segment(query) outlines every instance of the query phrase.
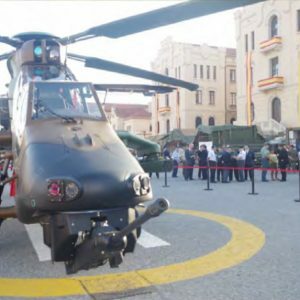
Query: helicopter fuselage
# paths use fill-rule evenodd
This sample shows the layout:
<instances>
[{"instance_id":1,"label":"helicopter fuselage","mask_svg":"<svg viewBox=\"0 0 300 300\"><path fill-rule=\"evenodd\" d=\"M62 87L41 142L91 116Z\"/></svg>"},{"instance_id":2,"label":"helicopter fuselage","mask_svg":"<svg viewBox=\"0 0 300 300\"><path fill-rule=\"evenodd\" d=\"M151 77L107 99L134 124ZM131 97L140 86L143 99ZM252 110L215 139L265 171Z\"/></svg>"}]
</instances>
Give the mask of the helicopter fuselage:
<instances>
[{"instance_id":1,"label":"helicopter fuselage","mask_svg":"<svg viewBox=\"0 0 300 300\"><path fill-rule=\"evenodd\" d=\"M25 85L22 91L26 94L18 93L18 99L14 99L13 136L14 169L19 178L17 186L16 202L19 219L23 222L32 222L38 217L50 213L62 211L71 211L90 210L123 207L134 207L141 202L151 199L151 186L146 186L144 191L134 191L134 177L138 175L144 177L146 176L137 161L131 154L120 140L108 122L102 110L97 117L87 118L86 113L81 117L75 114L71 119L54 116L43 111L38 113L44 115L39 118L35 116L40 108L33 108L40 99L34 99L34 90L42 87L47 91L48 87L62 88L71 87L85 88L92 85L80 83L61 82L37 83L32 82ZM73 198L64 194L68 184L74 189L70 192L77 193ZM54 98L49 98L47 105L56 102ZM89 98L97 99L95 94ZM50 93L51 97L56 96ZM99 105L99 102L92 104ZM70 112L74 113L70 107Z\"/></svg>"},{"instance_id":2,"label":"helicopter fuselage","mask_svg":"<svg viewBox=\"0 0 300 300\"><path fill-rule=\"evenodd\" d=\"M149 177L119 138L107 120L92 84L79 82L68 76L68 80L63 80L66 73L62 66L57 66L51 71L48 66L34 65L24 65L19 74L12 82L11 90L12 132L12 149L14 160L14 169L17 179L15 200L16 204L17 218L24 223L40 223L43 227L45 245L51 247L52 261L65 261L67 273L74 273L81 269L87 269L104 264L108 259L112 267L121 264L123 252L133 252L140 231L138 227L117 242L110 241L116 232L125 228L136 219L138 213L136 209L137 205L152 199L152 192ZM104 251L105 255L94 255L88 259L82 253L93 250L96 238L99 244L98 250ZM104 236L104 240L99 240L99 235ZM46 72L48 79L42 80ZM79 235L81 242L78 244Z\"/></svg>"}]
</instances>

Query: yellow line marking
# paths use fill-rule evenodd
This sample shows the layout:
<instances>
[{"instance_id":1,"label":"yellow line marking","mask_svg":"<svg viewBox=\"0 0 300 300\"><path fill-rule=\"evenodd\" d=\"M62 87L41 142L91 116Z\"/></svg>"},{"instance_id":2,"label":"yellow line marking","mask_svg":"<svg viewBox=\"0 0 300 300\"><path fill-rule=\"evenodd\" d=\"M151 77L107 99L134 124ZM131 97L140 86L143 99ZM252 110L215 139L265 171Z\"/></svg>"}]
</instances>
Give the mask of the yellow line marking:
<instances>
[{"instance_id":1,"label":"yellow line marking","mask_svg":"<svg viewBox=\"0 0 300 300\"><path fill-rule=\"evenodd\" d=\"M17 278L0 278L0 296L13 297L56 297L104 293L116 293L141 288L187 280L214 273L224 269L232 267L239 264L244 261L249 259L259 251L263 246L265 242L265 236L263 232L253 225L240 220L225 216L198 211L173 209L168 212L175 214L179 214L203 218L219 223L226 227L231 233L231 239L226 245L204 256L182 262L160 267L133 271L115 274L110 274L91 276L68 278L45 278L41 279L33 278L29 279Z\"/></svg>"}]
</instances>

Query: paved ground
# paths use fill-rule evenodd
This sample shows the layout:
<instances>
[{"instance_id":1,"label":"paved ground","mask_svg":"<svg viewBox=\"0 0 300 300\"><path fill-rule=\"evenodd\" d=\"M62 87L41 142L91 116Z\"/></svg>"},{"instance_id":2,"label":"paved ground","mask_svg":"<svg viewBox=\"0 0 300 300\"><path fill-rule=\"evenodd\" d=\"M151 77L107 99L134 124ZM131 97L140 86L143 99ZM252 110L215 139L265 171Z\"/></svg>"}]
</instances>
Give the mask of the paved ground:
<instances>
[{"instance_id":1,"label":"paved ground","mask_svg":"<svg viewBox=\"0 0 300 300\"><path fill-rule=\"evenodd\" d=\"M279 182L257 183L256 188L259 195L255 196L247 195L251 190L250 182L223 184L219 183L213 185L213 191L204 191L205 183L197 180L185 182L182 177L168 179L170 187L164 188L163 178L159 179L153 178L152 181L155 197L164 196L169 199L173 208L203 211L236 218L252 224L259 228L265 233L266 242L263 248L254 256L238 265L209 275L170 284L152 286L142 289L109 296L97 295L59 298L64 299L184 299L219 300L270 299L279 300L283 299L298 300L300 293L300 204L292 201L298 197L298 175L290 175L286 183ZM202 218L197 218L185 215L171 214L167 214L151 221L144 227L147 232L170 244L146 249L144 244L138 245L135 253L126 256L124 264L118 270L112 270L105 266L88 272L79 272L78 276L125 272L128 271L162 266L181 262L208 254L226 244L231 238L230 231L219 223ZM21 224L14 220L9 220L2 225L0 232L0 278L40 278L65 277L64 266L58 263L53 264L49 261L39 261L37 254L28 235L28 230Z\"/></svg>"}]
</instances>

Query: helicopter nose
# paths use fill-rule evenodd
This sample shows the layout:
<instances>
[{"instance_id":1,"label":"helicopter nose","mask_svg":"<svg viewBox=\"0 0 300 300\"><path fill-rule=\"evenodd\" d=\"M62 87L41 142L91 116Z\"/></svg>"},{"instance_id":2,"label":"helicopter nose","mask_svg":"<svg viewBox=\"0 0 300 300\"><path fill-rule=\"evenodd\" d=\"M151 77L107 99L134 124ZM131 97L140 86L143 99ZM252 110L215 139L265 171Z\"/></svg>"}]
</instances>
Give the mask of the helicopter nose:
<instances>
[{"instance_id":1,"label":"helicopter nose","mask_svg":"<svg viewBox=\"0 0 300 300\"><path fill-rule=\"evenodd\" d=\"M125 155L118 155L116 150L112 151L104 147L99 148L95 150L84 150L68 148L63 144L47 144L35 143L30 145L26 148L21 166L19 176L23 178L18 184L18 195L16 199L17 206L23 209L30 211L32 216L44 212L96 210L108 208L127 207L133 207L138 204L152 199L152 193L149 179L137 162L129 152L121 152Z\"/></svg>"},{"instance_id":2,"label":"helicopter nose","mask_svg":"<svg viewBox=\"0 0 300 300\"><path fill-rule=\"evenodd\" d=\"M44 208L49 209L54 208L60 210L66 210L70 209L75 210L89 210L94 209L134 206L141 202L142 202L152 199L152 192L149 178L147 174L140 173L129 176L126 180L121 180L113 176L102 173L95 173L88 176L78 177L76 179L68 177L53 178L47 178L45 181L44 188L40 189L39 198L44 200L40 202L41 206L40 209Z\"/></svg>"}]
</instances>

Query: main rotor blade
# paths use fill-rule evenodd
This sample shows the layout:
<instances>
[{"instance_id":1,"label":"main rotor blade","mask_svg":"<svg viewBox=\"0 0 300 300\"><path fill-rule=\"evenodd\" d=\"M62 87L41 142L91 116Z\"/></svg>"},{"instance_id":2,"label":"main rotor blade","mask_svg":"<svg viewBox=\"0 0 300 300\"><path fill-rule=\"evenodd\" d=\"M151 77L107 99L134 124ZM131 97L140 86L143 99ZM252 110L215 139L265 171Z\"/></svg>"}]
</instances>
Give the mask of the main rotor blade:
<instances>
[{"instance_id":1,"label":"main rotor blade","mask_svg":"<svg viewBox=\"0 0 300 300\"><path fill-rule=\"evenodd\" d=\"M11 38L4 36L0 36L0 43L8 44L9 45L13 47L18 48L22 45L22 42L16 39Z\"/></svg>"},{"instance_id":2,"label":"main rotor blade","mask_svg":"<svg viewBox=\"0 0 300 300\"><path fill-rule=\"evenodd\" d=\"M92 38L103 36L111 38L117 38L144 31L167 25L202 16L222 11L227 10L246 5L254 4L266 0L198 0L196 1L189 1L175 5L159 9L122 19L94 27L91 28L83 32L60 39L60 42L65 45Z\"/></svg>"},{"instance_id":3,"label":"main rotor blade","mask_svg":"<svg viewBox=\"0 0 300 300\"><path fill-rule=\"evenodd\" d=\"M138 68L133 67L118 63L113 62L106 60L101 59L92 57L88 57L70 53L66 55L72 59L84 62L86 67L98 69L132 76L150 80L166 84L185 88L192 91L198 89L199 86L196 84L177 79L149 71Z\"/></svg>"},{"instance_id":4,"label":"main rotor blade","mask_svg":"<svg viewBox=\"0 0 300 300\"><path fill-rule=\"evenodd\" d=\"M7 60L11 55L15 53L15 51L10 51L12 52L5 53L0 55L0 61L5 60Z\"/></svg>"},{"instance_id":5,"label":"main rotor blade","mask_svg":"<svg viewBox=\"0 0 300 300\"><path fill-rule=\"evenodd\" d=\"M94 84L95 89L98 91L118 92L137 93L141 93L145 95L146 96L151 96L157 94L162 94L174 92L173 91L177 88L165 86L146 85L140 84Z\"/></svg>"}]
</instances>

